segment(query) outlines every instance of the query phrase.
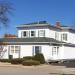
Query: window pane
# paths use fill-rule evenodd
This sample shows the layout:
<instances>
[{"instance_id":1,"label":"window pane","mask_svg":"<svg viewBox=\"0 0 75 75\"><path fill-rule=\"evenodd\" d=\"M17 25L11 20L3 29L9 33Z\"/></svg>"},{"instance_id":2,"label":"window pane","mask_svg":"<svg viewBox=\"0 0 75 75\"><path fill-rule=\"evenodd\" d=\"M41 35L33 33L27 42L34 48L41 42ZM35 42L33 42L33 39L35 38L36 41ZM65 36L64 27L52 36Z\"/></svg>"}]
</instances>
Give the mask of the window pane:
<instances>
[{"instance_id":1,"label":"window pane","mask_svg":"<svg viewBox=\"0 0 75 75\"><path fill-rule=\"evenodd\" d=\"M10 46L11 53L19 53L20 49L20 46Z\"/></svg>"},{"instance_id":2,"label":"window pane","mask_svg":"<svg viewBox=\"0 0 75 75\"><path fill-rule=\"evenodd\" d=\"M44 37L45 35L45 30L40 30L39 32L39 36Z\"/></svg>"},{"instance_id":3,"label":"window pane","mask_svg":"<svg viewBox=\"0 0 75 75\"><path fill-rule=\"evenodd\" d=\"M35 31L31 31L31 36L35 36Z\"/></svg>"},{"instance_id":4,"label":"window pane","mask_svg":"<svg viewBox=\"0 0 75 75\"><path fill-rule=\"evenodd\" d=\"M19 53L20 49L20 46L15 46L15 53Z\"/></svg>"},{"instance_id":5,"label":"window pane","mask_svg":"<svg viewBox=\"0 0 75 75\"><path fill-rule=\"evenodd\" d=\"M24 31L23 34L23 36L26 36L26 31Z\"/></svg>"},{"instance_id":6,"label":"window pane","mask_svg":"<svg viewBox=\"0 0 75 75\"><path fill-rule=\"evenodd\" d=\"M35 54L40 53L41 50L39 49L41 49L40 46L35 46Z\"/></svg>"},{"instance_id":7,"label":"window pane","mask_svg":"<svg viewBox=\"0 0 75 75\"><path fill-rule=\"evenodd\" d=\"M52 51L52 55L56 55L57 56L59 51L59 47L53 47Z\"/></svg>"},{"instance_id":8,"label":"window pane","mask_svg":"<svg viewBox=\"0 0 75 75\"><path fill-rule=\"evenodd\" d=\"M59 38L59 33L55 32L55 39L58 40Z\"/></svg>"},{"instance_id":9,"label":"window pane","mask_svg":"<svg viewBox=\"0 0 75 75\"><path fill-rule=\"evenodd\" d=\"M15 46L15 50L19 50L19 46Z\"/></svg>"},{"instance_id":10,"label":"window pane","mask_svg":"<svg viewBox=\"0 0 75 75\"><path fill-rule=\"evenodd\" d=\"M15 50L15 53L19 53L19 50Z\"/></svg>"},{"instance_id":11,"label":"window pane","mask_svg":"<svg viewBox=\"0 0 75 75\"><path fill-rule=\"evenodd\" d=\"M52 55L56 55L57 53L56 47L53 47L52 51Z\"/></svg>"},{"instance_id":12,"label":"window pane","mask_svg":"<svg viewBox=\"0 0 75 75\"><path fill-rule=\"evenodd\" d=\"M67 41L67 34L62 34L62 36L63 40Z\"/></svg>"},{"instance_id":13,"label":"window pane","mask_svg":"<svg viewBox=\"0 0 75 75\"><path fill-rule=\"evenodd\" d=\"M11 53L14 53L14 46L11 46Z\"/></svg>"},{"instance_id":14,"label":"window pane","mask_svg":"<svg viewBox=\"0 0 75 75\"><path fill-rule=\"evenodd\" d=\"M57 47L57 56L59 52L59 47Z\"/></svg>"}]
</instances>

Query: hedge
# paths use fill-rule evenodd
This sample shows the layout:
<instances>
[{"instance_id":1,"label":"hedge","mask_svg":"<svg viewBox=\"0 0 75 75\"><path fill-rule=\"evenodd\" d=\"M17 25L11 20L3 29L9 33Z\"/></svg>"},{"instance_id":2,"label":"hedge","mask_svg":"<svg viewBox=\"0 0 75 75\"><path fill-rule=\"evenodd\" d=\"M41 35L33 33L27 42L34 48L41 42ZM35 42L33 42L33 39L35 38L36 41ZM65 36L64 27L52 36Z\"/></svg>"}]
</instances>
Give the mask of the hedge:
<instances>
[{"instance_id":1,"label":"hedge","mask_svg":"<svg viewBox=\"0 0 75 75\"><path fill-rule=\"evenodd\" d=\"M43 54L39 53L34 56L34 60L38 61L42 64L46 63L45 62L45 60Z\"/></svg>"},{"instance_id":2,"label":"hedge","mask_svg":"<svg viewBox=\"0 0 75 75\"><path fill-rule=\"evenodd\" d=\"M27 66L38 65L40 65L40 62L35 60L25 60L27 61L23 61L22 64L22 65Z\"/></svg>"},{"instance_id":3,"label":"hedge","mask_svg":"<svg viewBox=\"0 0 75 75\"><path fill-rule=\"evenodd\" d=\"M8 59L0 59L0 62L10 62L10 60Z\"/></svg>"},{"instance_id":4,"label":"hedge","mask_svg":"<svg viewBox=\"0 0 75 75\"><path fill-rule=\"evenodd\" d=\"M34 57L32 56L27 56L22 58L25 60L31 60L32 59L33 61Z\"/></svg>"},{"instance_id":5,"label":"hedge","mask_svg":"<svg viewBox=\"0 0 75 75\"><path fill-rule=\"evenodd\" d=\"M18 59L13 59L11 60L11 64L22 64L23 60L22 58L16 58Z\"/></svg>"}]
</instances>

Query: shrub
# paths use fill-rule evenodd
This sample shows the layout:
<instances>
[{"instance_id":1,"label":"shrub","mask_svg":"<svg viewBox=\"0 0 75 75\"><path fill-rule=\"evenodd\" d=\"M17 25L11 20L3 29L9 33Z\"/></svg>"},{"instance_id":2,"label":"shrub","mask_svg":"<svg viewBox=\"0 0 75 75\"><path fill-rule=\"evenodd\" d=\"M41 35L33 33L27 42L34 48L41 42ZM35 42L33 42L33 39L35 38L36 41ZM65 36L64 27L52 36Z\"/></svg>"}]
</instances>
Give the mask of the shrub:
<instances>
[{"instance_id":1,"label":"shrub","mask_svg":"<svg viewBox=\"0 0 75 75\"><path fill-rule=\"evenodd\" d=\"M22 58L25 60L33 60L35 58L32 56L27 56Z\"/></svg>"},{"instance_id":2,"label":"shrub","mask_svg":"<svg viewBox=\"0 0 75 75\"><path fill-rule=\"evenodd\" d=\"M8 59L0 59L0 62L10 62L10 60Z\"/></svg>"},{"instance_id":3,"label":"shrub","mask_svg":"<svg viewBox=\"0 0 75 75\"><path fill-rule=\"evenodd\" d=\"M40 65L40 62L35 60L25 60L27 61L23 61L22 64L22 65L27 66L38 65Z\"/></svg>"},{"instance_id":4,"label":"shrub","mask_svg":"<svg viewBox=\"0 0 75 75\"><path fill-rule=\"evenodd\" d=\"M22 58L16 58L18 59L13 59L11 60L11 64L22 64L23 60Z\"/></svg>"},{"instance_id":5,"label":"shrub","mask_svg":"<svg viewBox=\"0 0 75 75\"><path fill-rule=\"evenodd\" d=\"M34 60L36 60L40 62L42 64L46 63L45 62L45 60L43 54L39 53L34 56Z\"/></svg>"}]
</instances>

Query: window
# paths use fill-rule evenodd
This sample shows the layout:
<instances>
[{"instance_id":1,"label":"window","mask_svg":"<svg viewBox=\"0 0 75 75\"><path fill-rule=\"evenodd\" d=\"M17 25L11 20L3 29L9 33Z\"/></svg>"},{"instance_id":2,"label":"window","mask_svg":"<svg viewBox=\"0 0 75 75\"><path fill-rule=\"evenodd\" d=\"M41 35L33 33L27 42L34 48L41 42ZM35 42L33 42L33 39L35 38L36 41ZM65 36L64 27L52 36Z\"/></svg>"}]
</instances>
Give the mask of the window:
<instances>
[{"instance_id":1,"label":"window","mask_svg":"<svg viewBox=\"0 0 75 75\"><path fill-rule=\"evenodd\" d=\"M40 30L39 33L40 38L41 37L45 37L45 30Z\"/></svg>"},{"instance_id":2,"label":"window","mask_svg":"<svg viewBox=\"0 0 75 75\"><path fill-rule=\"evenodd\" d=\"M35 36L35 31L31 31L31 36Z\"/></svg>"},{"instance_id":3,"label":"window","mask_svg":"<svg viewBox=\"0 0 75 75\"><path fill-rule=\"evenodd\" d=\"M41 53L41 46L35 46L35 54Z\"/></svg>"},{"instance_id":4,"label":"window","mask_svg":"<svg viewBox=\"0 0 75 75\"><path fill-rule=\"evenodd\" d=\"M55 32L55 39L58 40L59 38L59 33Z\"/></svg>"},{"instance_id":5,"label":"window","mask_svg":"<svg viewBox=\"0 0 75 75\"><path fill-rule=\"evenodd\" d=\"M11 53L14 53L14 46L11 46Z\"/></svg>"},{"instance_id":6,"label":"window","mask_svg":"<svg viewBox=\"0 0 75 75\"><path fill-rule=\"evenodd\" d=\"M28 35L27 36L27 31L24 31L23 33L23 37L27 37Z\"/></svg>"},{"instance_id":7,"label":"window","mask_svg":"<svg viewBox=\"0 0 75 75\"><path fill-rule=\"evenodd\" d=\"M67 34L65 33L63 34L62 35L62 40L68 41L67 40Z\"/></svg>"},{"instance_id":8,"label":"window","mask_svg":"<svg viewBox=\"0 0 75 75\"><path fill-rule=\"evenodd\" d=\"M24 31L23 34L23 36L26 36L26 31Z\"/></svg>"},{"instance_id":9,"label":"window","mask_svg":"<svg viewBox=\"0 0 75 75\"><path fill-rule=\"evenodd\" d=\"M15 46L15 53L19 53L20 49L20 46Z\"/></svg>"},{"instance_id":10,"label":"window","mask_svg":"<svg viewBox=\"0 0 75 75\"><path fill-rule=\"evenodd\" d=\"M59 49L59 47L53 47L52 49L52 53L53 57L54 55L58 55Z\"/></svg>"},{"instance_id":11,"label":"window","mask_svg":"<svg viewBox=\"0 0 75 75\"><path fill-rule=\"evenodd\" d=\"M20 46L10 46L10 49L11 53L19 53L20 49Z\"/></svg>"}]
</instances>

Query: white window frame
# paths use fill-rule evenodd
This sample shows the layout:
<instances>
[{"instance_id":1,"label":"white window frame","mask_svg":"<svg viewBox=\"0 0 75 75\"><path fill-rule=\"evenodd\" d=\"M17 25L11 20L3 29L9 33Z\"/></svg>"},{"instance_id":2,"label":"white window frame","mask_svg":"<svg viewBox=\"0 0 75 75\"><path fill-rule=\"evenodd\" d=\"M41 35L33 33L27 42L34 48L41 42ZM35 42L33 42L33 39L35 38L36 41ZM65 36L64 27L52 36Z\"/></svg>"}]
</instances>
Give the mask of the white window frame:
<instances>
[{"instance_id":1,"label":"white window frame","mask_svg":"<svg viewBox=\"0 0 75 75\"><path fill-rule=\"evenodd\" d=\"M39 30L39 34L38 32L39 36L40 37L45 37L45 30Z\"/></svg>"},{"instance_id":2,"label":"white window frame","mask_svg":"<svg viewBox=\"0 0 75 75\"><path fill-rule=\"evenodd\" d=\"M19 53L20 51L20 46L18 45L11 45L10 47L9 45L10 51L10 53L14 54L15 53ZM15 48L18 47L18 49Z\"/></svg>"},{"instance_id":3,"label":"white window frame","mask_svg":"<svg viewBox=\"0 0 75 75\"><path fill-rule=\"evenodd\" d=\"M67 33L62 33L64 34L61 34L62 41L67 41L68 35Z\"/></svg>"},{"instance_id":4,"label":"white window frame","mask_svg":"<svg viewBox=\"0 0 75 75\"><path fill-rule=\"evenodd\" d=\"M57 32L55 32L55 39L58 40L59 40L59 33Z\"/></svg>"},{"instance_id":5,"label":"white window frame","mask_svg":"<svg viewBox=\"0 0 75 75\"><path fill-rule=\"evenodd\" d=\"M30 37L35 37L36 33L34 30L31 30L30 33ZM33 35L35 36L32 36L32 32L34 32Z\"/></svg>"},{"instance_id":6,"label":"white window frame","mask_svg":"<svg viewBox=\"0 0 75 75\"><path fill-rule=\"evenodd\" d=\"M56 55L57 57L59 53L59 47L58 46L54 46L53 48L52 46L52 56Z\"/></svg>"},{"instance_id":7,"label":"white window frame","mask_svg":"<svg viewBox=\"0 0 75 75\"><path fill-rule=\"evenodd\" d=\"M22 37L24 38L28 37L28 31L22 31ZM26 32L26 36L24 36L24 32Z\"/></svg>"},{"instance_id":8,"label":"white window frame","mask_svg":"<svg viewBox=\"0 0 75 75\"><path fill-rule=\"evenodd\" d=\"M15 53L19 53L20 51L20 46L15 46ZM19 48L16 48L17 47Z\"/></svg>"},{"instance_id":9,"label":"white window frame","mask_svg":"<svg viewBox=\"0 0 75 75\"><path fill-rule=\"evenodd\" d=\"M14 46L10 46L10 52L13 53L14 53Z\"/></svg>"},{"instance_id":10,"label":"white window frame","mask_svg":"<svg viewBox=\"0 0 75 75\"><path fill-rule=\"evenodd\" d=\"M33 46L33 55L36 55L37 53L41 53L42 47L40 46ZM36 53L36 49L35 51L36 47L39 47L39 51L38 49L39 52Z\"/></svg>"}]
</instances>

